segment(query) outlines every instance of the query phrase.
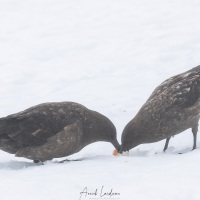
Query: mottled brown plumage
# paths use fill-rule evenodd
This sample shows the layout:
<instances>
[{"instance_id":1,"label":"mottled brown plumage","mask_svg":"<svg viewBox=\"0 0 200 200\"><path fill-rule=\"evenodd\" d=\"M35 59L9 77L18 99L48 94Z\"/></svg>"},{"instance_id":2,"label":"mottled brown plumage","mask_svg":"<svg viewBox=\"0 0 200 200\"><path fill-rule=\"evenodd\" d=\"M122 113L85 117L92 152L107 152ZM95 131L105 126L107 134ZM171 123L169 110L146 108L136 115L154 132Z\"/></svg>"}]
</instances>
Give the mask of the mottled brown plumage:
<instances>
[{"instance_id":1,"label":"mottled brown plumage","mask_svg":"<svg viewBox=\"0 0 200 200\"><path fill-rule=\"evenodd\" d=\"M79 151L87 145L99 141L111 142L119 151L120 146L116 138L116 130L114 125L109 119L97 112L90 110L79 104L71 102L62 102L60 103L45 103L30 108L22 112L11 115L0 119L0 149L13 154L19 157L23 157L37 161L45 161L60 157L68 156Z\"/></svg>"},{"instance_id":2,"label":"mottled brown plumage","mask_svg":"<svg viewBox=\"0 0 200 200\"><path fill-rule=\"evenodd\" d=\"M146 143L151 143L166 139L166 144L164 150L168 149L167 148L170 137L180 133L187 129L191 128L194 136L194 142L193 149L197 148L196 147L196 137L198 129L198 123L200 116L200 66L198 66L186 72L170 78L165 81L157 87L142 107L137 114L126 126L123 131L122 136L122 146L120 152L124 151L128 151L138 145Z\"/></svg>"}]
</instances>

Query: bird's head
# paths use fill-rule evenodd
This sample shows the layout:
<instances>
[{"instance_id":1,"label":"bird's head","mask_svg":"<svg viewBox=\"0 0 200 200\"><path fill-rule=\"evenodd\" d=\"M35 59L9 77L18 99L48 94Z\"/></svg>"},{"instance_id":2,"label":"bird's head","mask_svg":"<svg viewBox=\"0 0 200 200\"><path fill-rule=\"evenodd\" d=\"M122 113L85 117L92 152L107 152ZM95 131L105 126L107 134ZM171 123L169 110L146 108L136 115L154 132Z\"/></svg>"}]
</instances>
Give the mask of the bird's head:
<instances>
[{"instance_id":1,"label":"bird's head","mask_svg":"<svg viewBox=\"0 0 200 200\"><path fill-rule=\"evenodd\" d=\"M95 126L96 133L96 137L98 141L102 141L109 142L119 151L121 147L117 139L117 134L116 129L114 125L108 118L101 114L97 112L93 112L93 116L94 114L96 121L95 119L96 128Z\"/></svg>"},{"instance_id":2,"label":"bird's head","mask_svg":"<svg viewBox=\"0 0 200 200\"><path fill-rule=\"evenodd\" d=\"M121 143L122 141L121 147L118 153L123 154L126 152L129 152L129 150L139 145L140 143L140 135L134 125L133 121L132 121L128 123L124 129L122 133L121 139Z\"/></svg>"}]
</instances>

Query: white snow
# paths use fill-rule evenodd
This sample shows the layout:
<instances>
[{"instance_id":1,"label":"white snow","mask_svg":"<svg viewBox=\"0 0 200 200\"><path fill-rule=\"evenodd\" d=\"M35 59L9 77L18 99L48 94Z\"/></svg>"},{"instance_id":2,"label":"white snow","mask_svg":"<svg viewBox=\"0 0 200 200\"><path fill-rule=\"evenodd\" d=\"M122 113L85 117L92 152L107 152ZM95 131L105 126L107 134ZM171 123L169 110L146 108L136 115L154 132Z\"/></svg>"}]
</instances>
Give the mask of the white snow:
<instances>
[{"instance_id":1,"label":"white snow","mask_svg":"<svg viewBox=\"0 0 200 200\"><path fill-rule=\"evenodd\" d=\"M0 66L0 91L1 95L0 108L0 117L20 111L43 102L62 101L73 101L78 102L109 117L117 127L119 142L123 128L134 116L149 96L156 86L171 76L181 73L200 64L200 28L199 24L200 14L200 2L196 0L169 0L165 1L153 0L126 0L122 1L118 0L66 0L28 0L0 0L0 51L1 55ZM200 138L197 143L198 149L190 152L193 142L192 132L188 130L170 140L168 151L164 155L162 151L165 141L161 141L157 143L141 145L130 151L129 157L115 157L111 155L114 148L111 144L101 142L90 145L77 154L68 157L68 159L83 159L80 161L58 164L59 158L43 165L35 164L25 158L17 158L10 154L0 151L0 196L2 200L79 200L81 192L87 187L89 193L98 190L97 196L82 196L82 200L93 198L105 199L98 195L103 185L104 191L108 193L111 189L121 195L111 197L126 200L200 200ZM177 154L180 152L188 152L181 155Z\"/></svg>"}]
</instances>

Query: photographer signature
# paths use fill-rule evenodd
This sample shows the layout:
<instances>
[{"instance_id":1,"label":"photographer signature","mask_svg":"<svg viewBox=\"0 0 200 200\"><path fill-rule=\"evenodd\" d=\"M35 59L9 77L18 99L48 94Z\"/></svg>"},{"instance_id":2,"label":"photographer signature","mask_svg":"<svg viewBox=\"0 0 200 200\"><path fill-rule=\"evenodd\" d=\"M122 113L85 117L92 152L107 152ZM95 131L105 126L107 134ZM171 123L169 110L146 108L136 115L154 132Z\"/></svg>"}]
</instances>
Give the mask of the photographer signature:
<instances>
[{"instance_id":1,"label":"photographer signature","mask_svg":"<svg viewBox=\"0 0 200 200\"><path fill-rule=\"evenodd\" d=\"M107 192L104 188L104 186L102 186L101 189L95 189L95 190L91 192L92 191L89 191L87 187L84 188L82 192L80 192L80 196L79 200L80 200L87 197L94 199L95 197L98 198L108 198L106 199L117 197L119 200L120 194L119 192L115 192L113 191L115 190L111 189L108 191Z\"/></svg>"}]
</instances>

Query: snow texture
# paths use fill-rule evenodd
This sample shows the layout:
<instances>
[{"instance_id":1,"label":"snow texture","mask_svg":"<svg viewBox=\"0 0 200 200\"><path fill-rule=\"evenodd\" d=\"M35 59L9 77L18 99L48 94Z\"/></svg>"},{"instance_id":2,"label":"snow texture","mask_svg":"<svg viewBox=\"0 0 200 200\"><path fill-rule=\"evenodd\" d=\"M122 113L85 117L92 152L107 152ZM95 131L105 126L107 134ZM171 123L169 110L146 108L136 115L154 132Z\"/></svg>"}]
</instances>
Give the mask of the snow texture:
<instances>
[{"instance_id":1,"label":"snow texture","mask_svg":"<svg viewBox=\"0 0 200 200\"><path fill-rule=\"evenodd\" d=\"M164 1L154 0L150 1L146 0L100 0L72 0L28 0L0 0L0 51L1 55L0 66L0 87L1 99L0 103L1 117L20 111L39 103L57 101L74 101L80 103L109 117L117 127L119 142L123 128L134 116L155 88L163 81L171 76L181 73L200 64L200 28L199 24L200 14L200 2L196 0L168 0ZM191 152L193 140L191 130L187 130L173 138L170 142L168 151L164 154L162 151L165 141L161 141L157 143L141 145L131 150L129 157L124 156L116 157L112 156L113 147L110 143L99 142L88 146L78 153L67 158L83 160L58 164L59 158L41 165L32 163L29 159L17 158L10 154L0 151L0 197L4 200L69 200L104 199L112 199L108 196L99 197L100 190L104 185L104 192L112 189L121 195L111 197L115 199L128 200L200 200L200 138L197 142L197 150ZM79 196L86 186L89 192L99 191L97 196ZM187 152L179 156L178 152Z\"/></svg>"}]
</instances>

